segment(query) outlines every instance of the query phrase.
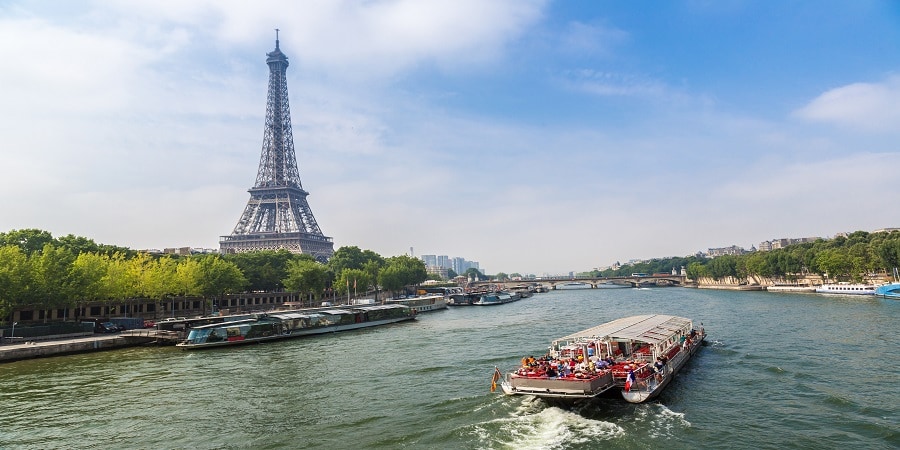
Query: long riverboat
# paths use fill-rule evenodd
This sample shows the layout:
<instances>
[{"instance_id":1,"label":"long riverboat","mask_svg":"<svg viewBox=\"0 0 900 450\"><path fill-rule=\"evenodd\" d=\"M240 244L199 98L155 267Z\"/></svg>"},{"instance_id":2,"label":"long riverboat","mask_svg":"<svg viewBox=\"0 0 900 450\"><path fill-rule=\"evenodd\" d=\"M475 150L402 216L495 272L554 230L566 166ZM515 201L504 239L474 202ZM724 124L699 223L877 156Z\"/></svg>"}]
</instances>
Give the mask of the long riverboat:
<instances>
[{"instance_id":1,"label":"long riverboat","mask_svg":"<svg viewBox=\"0 0 900 450\"><path fill-rule=\"evenodd\" d=\"M476 301L480 300L481 295L477 293L471 292L466 293L454 293L450 295L449 306L472 306Z\"/></svg>"},{"instance_id":2,"label":"long riverboat","mask_svg":"<svg viewBox=\"0 0 900 450\"><path fill-rule=\"evenodd\" d=\"M394 304L407 306L412 309L417 313L446 309L448 304L447 297L441 294L427 294L418 296L401 298L393 298L385 301L386 304Z\"/></svg>"},{"instance_id":3,"label":"long riverboat","mask_svg":"<svg viewBox=\"0 0 900 450\"><path fill-rule=\"evenodd\" d=\"M295 310L256 314L251 318L199 326L191 329L186 339L175 345L187 350L255 343L371 327L415 319L415 311L404 305L372 305L370 306L350 306L311 310Z\"/></svg>"},{"instance_id":4,"label":"long riverboat","mask_svg":"<svg viewBox=\"0 0 900 450\"><path fill-rule=\"evenodd\" d=\"M485 306L498 305L512 302L522 299L518 294L505 291L494 292L482 293L479 299L473 302L472 305L479 306Z\"/></svg>"},{"instance_id":5,"label":"long riverboat","mask_svg":"<svg viewBox=\"0 0 900 450\"><path fill-rule=\"evenodd\" d=\"M691 319L669 315L653 314L620 318L552 341L549 353L540 359L524 357L522 367L503 375L496 368L492 384L492 390L498 382L506 395L531 395L554 402L571 402L596 397L611 389L619 389L623 398L628 402L639 403L655 398L669 383L692 355L698 350L706 336L703 327L695 328Z\"/></svg>"},{"instance_id":6,"label":"long riverboat","mask_svg":"<svg viewBox=\"0 0 900 450\"><path fill-rule=\"evenodd\" d=\"M815 289L816 294L817 293L853 295L874 295L877 286L873 284L843 283L836 283L834 284L823 284Z\"/></svg>"}]
</instances>

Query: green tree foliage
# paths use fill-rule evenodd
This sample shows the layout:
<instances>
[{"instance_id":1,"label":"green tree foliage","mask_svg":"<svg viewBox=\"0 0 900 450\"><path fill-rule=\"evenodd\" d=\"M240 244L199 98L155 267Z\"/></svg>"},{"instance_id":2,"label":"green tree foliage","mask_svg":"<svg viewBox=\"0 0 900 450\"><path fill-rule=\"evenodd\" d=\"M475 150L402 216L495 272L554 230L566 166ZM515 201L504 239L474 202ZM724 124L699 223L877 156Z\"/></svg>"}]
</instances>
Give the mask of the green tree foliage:
<instances>
[{"instance_id":1,"label":"green tree foliage","mask_svg":"<svg viewBox=\"0 0 900 450\"><path fill-rule=\"evenodd\" d=\"M278 291L284 289L283 280L288 277L288 263L299 256L284 249L276 251L267 251L236 253L227 255L226 259L237 265L247 279L247 288L252 291Z\"/></svg>"},{"instance_id":2,"label":"green tree foliage","mask_svg":"<svg viewBox=\"0 0 900 450\"><path fill-rule=\"evenodd\" d=\"M362 250L356 246L344 246L335 251L333 256L328 262L328 267L332 270L334 274L339 274L346 269L363 269L375 262L379 268L385 265L385 259L371 250Z\"/></svg>"},{"instance_id":3,"label":"green tree foliage","mask_svg":"<svg viewBox=\"0 0 900 450\"><path fill-rule=\"evenodd\" d=\"M873 233L858 231L845 236L840 236L830 240L820 239L814 242L797 244L765 252L756 252L738 256L727 255L708 260L702 257L670 258L623 266L616 271L608 270L600 272L605 276L626 276L630 273L637 272L655 273L666 267L686 266L688 278L711 277L718 280L729 276L741 278L748 276L777 277L792 280L807 274L816 274L837 281L860 281L873 274L890 274L895 267L900 267L900 231Z\"/></svg>"},{"instance_id":4,"label":"green tree foliage","mask_svg":"<svg viewBox=\"0 0 900 450\"><path fill-rule=\"evenodd\" d=\"M32 283L32 271L27 255L19 245L2 245L0 249L0 317L5 317L24 300L28 300L28 291Z\"/></svg>"},{"instance_id":5,"label":"green tree foliage","mask_svg":"<svg viewBox=\"0 0 900 450\"><path fill-rule=\"evenodd\" d=\"M327 276L327 270L325 266L311 258L297 259L293 260L288 263L288 275L283 281L284 286L289 290L299 292L310 299L314 299L322 295L326 286Z\"/></svg>"},{"instance_id":6,"label":"green tree foliage","mask_svg":"<svg viewBox=\"0 0 900 450\"><path fill-rule=\"evenodd\" d=\"M108 297L107 291L107 287L104 283L104 277L107 272L109 264L109 257L96 253L80 253L73 262L70 269L70 278L72 281L72 289L75 306L84 302Z\"/></svg>"},{"instance_id":7,"label":"green tree foliage","mask_svg":"<svg viewBox=\"0 0 900 450\"><path fill-rule=\"evenodd\" d=\"M379 284L389 291L397 292L403 289L407 286L417 285L427 279L427 273L425 265L422 260L405 255L392 257L387 259L384 267L380 273L379 278Z\"/></svg>"},{"instance_id":8,"label":"green tree foliage","mask_svg":"<svg viewBox=\"0 0 900 450\"><path fill-rule=\"evenodd\" d=\"M48 244L53 244L53 238L50 232L34 229L24 229L20 230L12 230L7 233L0 233L0 245L17 245L25 254L30 255L39 252Z\"/></svg>"},{"instance_id":9,"label":"green tree foliage","mask_svg":"<svg viewBox=\"0 0 900 450\"><path fill-rule=\"evenodd\" d=\"M477 269L469 267L464 274L468 279L473 279L476 281L480 281L488 279L484 274Z\"/></svg>"},{"instance_id":10,"label":"green tree foliage","mask_svg":"<svg viewBox=\"0 0 900 450\"><path fill-rule=\"evenodd\" d=\"M364 293L368 291L370 287L374 287L375 279L371 273L363 269L345 269L334 279L333 288L336 293L345 295L348 293Z\"/></svg>"},{"instance_id":11,"label":"green tree foliage","mask_svg":"<svg viewBox=\"0 0 900 450\"><path fill-rule=\"evenodd\" d=\"M205 297L217 298L222 295L242 291L247 284L247 280L239 268L235 263L226 260L218 255L207 255L200 258L199 262L201 275L197 285L199 293Z\"/></svg>"},{"instance_id":12,"label":"green tree foliage","mask_svg":"<svg viewBox=\"0 0 900 450\"><path fill-rule=\"evenodd\" d=\"M35 289L34 296L35 303L40 306L50 307L62 304L68 306L73 299L77 297L76 293L72 291L73 282L71 278L70 268L75 259L74 255L66 249L54 247L51 243L46 243L40 253L33 254L30 258Z\"/></svg>"}]
</instances>

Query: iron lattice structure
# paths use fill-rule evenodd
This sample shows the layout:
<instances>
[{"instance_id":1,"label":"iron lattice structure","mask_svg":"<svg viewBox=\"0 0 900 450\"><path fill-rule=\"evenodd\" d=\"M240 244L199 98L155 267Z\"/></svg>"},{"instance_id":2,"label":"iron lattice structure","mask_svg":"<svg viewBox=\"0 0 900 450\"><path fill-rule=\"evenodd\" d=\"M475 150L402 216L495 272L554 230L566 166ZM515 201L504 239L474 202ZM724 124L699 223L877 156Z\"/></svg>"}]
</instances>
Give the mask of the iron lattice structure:
<instances>
[{"instance_id":1,"label":"iron lattice structure","mask_svg":"<svg viewBox=\"0 0 900 450\"><path fill-rule=\"evenodd\" d=\"M251 197L231 236L221 236L220 251L226 253L286 249L292 252L309 254L324 262L333 255L333 240L322 233L307 201L308 192L302 189L293 140L286 76L288 58L281 52L277 36L275 51L267 53L267 64L270 68L264 138L258 172L254 187L248 190Z\"/></svg>"}]
</instances>

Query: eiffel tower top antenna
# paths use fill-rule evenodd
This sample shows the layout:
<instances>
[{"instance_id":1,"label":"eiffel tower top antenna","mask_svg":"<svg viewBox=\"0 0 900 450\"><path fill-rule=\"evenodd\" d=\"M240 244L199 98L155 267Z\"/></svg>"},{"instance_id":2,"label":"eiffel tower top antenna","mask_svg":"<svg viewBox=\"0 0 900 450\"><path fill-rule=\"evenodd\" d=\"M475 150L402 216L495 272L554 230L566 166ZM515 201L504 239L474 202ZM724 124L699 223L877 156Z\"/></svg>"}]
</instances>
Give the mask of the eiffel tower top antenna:
<instances>
[{"instance_id":1,"label":"eiffel tower top antenna","mask_svg":"<svg viewBox=\"0 0 900 450\"><path fill-rule=\"evenodd\" d=\"M279 32L280 30L276 28L275 30L276 32L276 50L280 49L279 48Z\"/></svg>"}]
</instances>

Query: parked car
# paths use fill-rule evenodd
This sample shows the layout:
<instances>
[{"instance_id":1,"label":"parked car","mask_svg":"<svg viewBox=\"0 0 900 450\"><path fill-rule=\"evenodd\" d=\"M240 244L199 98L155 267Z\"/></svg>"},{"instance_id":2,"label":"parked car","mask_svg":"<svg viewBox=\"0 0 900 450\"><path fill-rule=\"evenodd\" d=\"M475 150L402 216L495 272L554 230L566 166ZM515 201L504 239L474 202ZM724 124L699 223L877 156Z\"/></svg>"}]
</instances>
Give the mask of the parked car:
<instances>
[{"instance_id":1,"label":"parked car","mask_svg":"<svg viewBox=\"0 0 900 450\"><path fill-rule=\"evenodd\" d=\"M114 333L119 332L124 330L124 326L117 325L111 322L99 322L95 324L94 333Z\"/></svg>"},{"instance_id":2,"label":"parked car","mask_svg":"<svg viewBox=\"0 0 900 450\"><path fill-rule=\"evenodd\" d=\"M143 325L144 328L154 328L156 327L156 323L154 321L150 320L144 320Z\"/></svg>"}]
</instances>

